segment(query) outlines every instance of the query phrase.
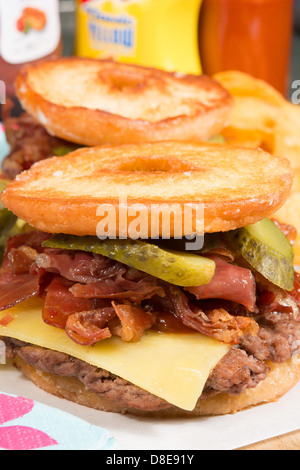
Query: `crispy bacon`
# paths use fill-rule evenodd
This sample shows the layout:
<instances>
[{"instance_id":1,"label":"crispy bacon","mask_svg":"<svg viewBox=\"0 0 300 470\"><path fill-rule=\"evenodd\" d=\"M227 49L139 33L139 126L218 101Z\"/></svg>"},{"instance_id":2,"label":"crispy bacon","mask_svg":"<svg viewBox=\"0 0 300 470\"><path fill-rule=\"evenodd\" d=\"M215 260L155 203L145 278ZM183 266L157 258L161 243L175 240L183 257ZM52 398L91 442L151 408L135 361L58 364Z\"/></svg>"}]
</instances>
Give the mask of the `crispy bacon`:
<instances>
[{"instance_id":1,"label":"crispy bacon","mask_svg":"<svg viewBox=\"0 0 300 470\"><path fill-rule=\"evenodd\" d=\"M71 294L69 290L72 286L72 282L59 276L55 276L46 290L45 304L44 304L42 316L44 321L48 324L60 328L65 328L69 316L74 313L85 311L92 310L94 305L92 299L88 299L76 298Z\"/></svg>"},{"instance_id":2,"label":"crispy bacon","mask_svg":"<svg viewBox=\"0 0 300 470\"><path fill-rule=\"evenodd\" d=\"M5 310L21 302L39 294L41 285L45 271L44 269L38 269L34 264L33 256L41 246L41 242L47 238L49 238L49 234L45 234L41 232L30 232L24 234L18 235L9 239L7 245L1 270L0 283L0 311Z\"/></svg>"},{"instance_id":3,"label":"crispy bacon","mask_svg":"<svg viewBox=\"0 0 300 470\"><path fill-rule=\"evenodd\" d=\"M75 284L70 290L75 297L86 298L111 299L127 299L133 302L141 303L141 301L151 297L156 294L163 296L164 292L162 286L154 285L145 278L135 283L128 284L128 290L122 290L122 287L118 283L117 279L113 280L109 279L84 285L80 284ZM123 289L125 286L123 283Z\"/></svg>"},{"instance_id":4,"label":"crispy bacon","mask_svg":"<svg viewBox=\"0 0 300 470\"><path fill-rule=\"evenodd\" d=\"M175 286L169 286L166 290L169 299L173 307L174 315L181 320L184 325L203 334L217 339L225 343L238 344L239 342L239 338L245 333L251 332L254 336L258 330L258 327L254 319L247 317L233 316L223 309L217 309L210 311L204 312L198 307L191 308L188 299L182 290Z\"/></svg>"},{"instance_id":5,"label":"crispy bacon","mask_svg":"<svg viewBox=\"0 0 300 470\"><path fill-rule=\"evenodd\" d=\"M117 329L115 324L115 334L119 334L122 340L128 342L138 342L142 337L145 330L150 329L154 325L155 321L155 316L142 308L135 307L130 304L120 304L118 305L114 302L112 302L115 311L121 323L121 328Z\"/></svg>"},{"instance_id":6,"label":"crispy bacon","mask_svg":"<svg viewBox=\"0 0 300 470\"><path fill-rule=\"evenodd\" d=\"M254 319L242 316L233 316L223 309L221 308L205 312L200 312L202 324L201 332L218 340L226 343L237 344L242 336L249 333L250 335L255 336L259 329L258 325Z\"/></svg>"},{"instance_id":7,"label":"crispy bacon","mask_svg":"<svg viewBox=\"0 0 300 470\"><path fill-rule=\"evenodd\" d=\"M5 176L10 179L14 179L19 173L30 168L36 162L52 156L55 149L62 147L70 147L71 144L48 134L44 126L40 125L36 120L26 113L22 113L19 117L7 117L4 122L7 141L10 145L10 153L4 158L2 165L2 170Z\"/></svg>"},{"instance_id":8,"label":"crispy bacon","mask_svg":"<svg viewBox=\"0 0 300 470\"><path fill-rule=\"evenodd\" d=\"M70 292L77 298L83 298L90 299L94 298L103 299L127 299L134 302L138 302L151 297L155 294L164 295L163 289L159 284L157 279L134 269L126 267L122 264L104 257L104 256L81 252L75 253L72 257L72 253L61 253L57 254L52 251L51 253L43 253L36 257L37 266L45 269L49 272L59 273L62 277L75 282L75 285L70 288Z\"/></svg>"},{"instance_id":9,"label":"crispy bacon","mask_svg":"<svg viewBox=\"0 0 300 470\"><path fill-rule=\"evenodd\" d=\"M51 234L39 231L29 231L12 237L7 240L6 250L6 254L9 253L12 248L16 248L24 246L28 246L34 249L39 252L43 251L42 243L51 237Z\"/></svg>"},{"instance_id":10,"label":"crispy bacon","mask_svg":"<svg viewBox=\"0 0 300 470\"><path fill-rule=\"evenodd\" d=\"M233 262L234 261L236 257L236 253L223 241L225 240L220 240L218 246L210 250L207 254L207 256L218 256L225 260L229 262Z\"/></svg>"},{"instance_id":11,"label":"crispy bacon","mask_svg":"<svg viewBox=\"0 0 300 470\"><path fill-rule=\"evenodd\" d=\"M40 288L40 280L39 276L33 276L29 274L23 274L10 280L6 278L8 282L6 283L0 283L0 311L5 310L14 306L19 303L35 296L39 294Z\"/></svg>"},{"instance_id":12,"label":"crispy bacon","mask_svg":"<svg viewBox=\"0 0 300 470\"><path fill-rule=\"evenodd\" d=\"M297 231L295 227L289 224L281 223L274 219L271 219L288 239L291 244L294 245L297 237Z\"/></svg>"},{"instance_id":13,"label":"crispy bacon","mask_svg":"<svg viewBox=\"0 0 300 470\"><path fill-rule=\"evenodd\" d=\"M9 239L0 280L0 308L4 309L35 295L43 296L45 301L42 315L45 322L53 326L64 329L72 340L83 345L90 345L109 337L113 334L120 336L123 341L139 341L147 329L154 328L165 331L182 331L199 332L227 343L236 344L244 334L256 335L257 325L250 313L255 304L255 283L251 271L224 261L225 252L207 255L216 262L216 272L212 282L205 286L187 288L187 293L181 288L162 281L152 276L102 256L90 253L43 248L42 242L50 236L39 232L31 232ZM238 313L243 310L247 313L243 317ZM233 261L232 257L226 255L226 260ZM294 297L300 290L295 287ZM214 302L209 306L204 302ZM237 304L242 310L236 309Z\"/></svg>"},{"instance_id":14,"label":"crispy bacon","mask_svg":"<svg viewBox=\"0 0 300 470\"><path fill-rule=\"evenodd\" d=\"M9 325L14 319L12 315L10 314L8 314L4 316L0 321L0 325L5 327Z\"/></svg>"},{"instance_id":15,"label":"crispy bacon","mask_svg":"<svg viewBox=\"0 0 300 470\"><path fill-rule=\"evenodd\" d=\"M17 275L18 274L28 273L31 267L35 261L37 255L37 251L29 246L23 246L16 248L12 248L8 254L8 258L11 264L12 273Z\"/></svg>"},{"instance_id":16,"label":"crispy bacon","mask_svg":"<svg viewBox=\"0 0 300 470\"><path fill-rule=\"evenodd\" d=\"M83 346L91 345L108 338L112 336L110 329L105 325L116 315L114 310L111 306L107 308L84 311L70 315L67 320L65 330L68 336L75 342Z\"/></svg>"},{"instance_id":17,"label":"crispy bacon","mask_svg":"<svg viewBox=\"0 0 300 470\"><path fill-rule=\"evenodd\" d=\"M294 285L292 291L286 291L276 286L258 274L256 276L256 281L259 287L259 291L257 297L257 306L260 315L264 315L274 311L279 311L283 313L290 313L296 321L300 321L300 274L295 271L294 274Z\"/></svg>"},{"instance_id":18,"label":"crispy bacon","mask_svg":"<svg viewBox=\"0 0 300 470\"><path fill-rule=\"evenodd\" d=\"M160 311L158 312L153 312L156 317L154 328L160 332L169 333L175 333L190 334L196 332L190 328L189 328L182 323L179 319L175 317L171 311Z\"/></svg>"},{"instance_id":19,"label":"crispy bacon","mask_svg":"<svg viewBox=\"0 0 300 470\"><path fill-rule=\"evenodd\" d=\"M99 280L102 281L114 277L121 271L125 271L123 265L100 255L94 255L90 253L79 252L75 253L57 253L58 250L49 250L45 249L44 253L40 254L36 259L36 263L38 267L42 267L48 271L59 274L64 278L76 282L84 284L92 283Z\"/></svg>"}]
</instances>

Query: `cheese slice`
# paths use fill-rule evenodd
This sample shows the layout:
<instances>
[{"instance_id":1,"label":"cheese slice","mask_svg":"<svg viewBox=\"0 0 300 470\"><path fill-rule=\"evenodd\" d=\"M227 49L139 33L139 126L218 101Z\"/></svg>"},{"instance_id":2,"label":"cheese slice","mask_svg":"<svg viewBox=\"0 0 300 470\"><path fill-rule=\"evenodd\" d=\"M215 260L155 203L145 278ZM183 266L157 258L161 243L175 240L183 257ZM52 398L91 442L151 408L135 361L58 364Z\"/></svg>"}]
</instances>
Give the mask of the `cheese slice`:
<instances>
[{"instance_id":1,"label":"cheese slice","mask_svg":"<svg viewBox=\"0 0 300 470\"><path fill-rule=\"evenodd\" d=\"M14 318L7 326L0 326L0 336L10 337L39 346L65 353L82 360L90 364L109 371L176 406L186 410L193 410L211 371L229 350L230 346L205 336L197 333L185 334L175 334L146 331L143 336L142 340L136 343L125 343L117 337L107 339L93 346L82 346L75 343L66 335L65 331L46 324L42 319L42 301L38 299L32 299L0 313L0 320L9 314Z\"/></svg>"}]
</instances>

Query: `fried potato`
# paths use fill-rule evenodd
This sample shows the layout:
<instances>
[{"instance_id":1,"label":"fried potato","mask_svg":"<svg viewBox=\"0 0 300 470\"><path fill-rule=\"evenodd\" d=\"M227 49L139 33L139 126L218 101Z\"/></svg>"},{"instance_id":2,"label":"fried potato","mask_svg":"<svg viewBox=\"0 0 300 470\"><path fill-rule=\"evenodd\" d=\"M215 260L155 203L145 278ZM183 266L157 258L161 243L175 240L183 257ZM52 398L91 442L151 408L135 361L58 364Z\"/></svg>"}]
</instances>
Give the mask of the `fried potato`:
<instances>
[{"instance_id":1,"label":"fried potato","mask_svg":"<svg viewBox=\"0 0 300 470\"><path fill-rule=\"evenodd\" d=\"M280 155L284 156L290 160L293 168L300 169L300 107L287 102L281 109L274 130L274 135L275 139L274 146L274 153Z\"/></svg>"},{"instance_id":2,"label":"fried potato","mask_svg":"<svg viewBox=\"0 0 300 470\"><path fill-rule=\"evenodd\" d=\"M285 101L282 95L278 92L270 85L264 81L253 77L246 73L238 71L226 71L215 74L214 78L219 82L234 96L247 96L260 99L272 105L281 106Z\"/></svg>"},{"instance_id":3,"label":"fried potato","mask_svg":"<svg viewBox=\"0 0 300 470\"><path fill-rule=\"evenodd\" d=\"M288 158L296 174L291 193L286 203L275 216L280 222L293 225L297 229L298 235L294 246L295 258L295 264L300 264L300 107L289 102L267 83L241 72L230 71L216 74L214 78L222 84L234 97L234 107L229 125L222 133L227 143L240 145L252 148L261 148L274 155Z\"/></svg>"},{"instance_id":4,"label":"fried potato","mask_svg":"<svg viewBox=\"0 0 300 470\"><path fill-rule=\"evenodd\" d=\"M292 224L297 230L298 234L294 244L294 256L295 264L300 265L300 238L299 234L300 226L300 169L296 169L295 172L292 189L290 194L285 204L274 216L275 219L282 223Z\"/></svg>"},{"instance_id":5,"label":"fried potato","mask_svg":"<svg viewBox=\"0 0 300 470\"><path fill-rule=\"evenodd\" d=\"M234 106L231 115L230 124L225 129L222 134L229 144L234 144L236 143L253 148L261 148L273 154L275 146L274 131L278 121L281 109L286 103L283 97L269 85L261 80L256 79L244 73L230 71L217 74L214 78L222 84L234 96Z\"/></svg>"}]
</instances>

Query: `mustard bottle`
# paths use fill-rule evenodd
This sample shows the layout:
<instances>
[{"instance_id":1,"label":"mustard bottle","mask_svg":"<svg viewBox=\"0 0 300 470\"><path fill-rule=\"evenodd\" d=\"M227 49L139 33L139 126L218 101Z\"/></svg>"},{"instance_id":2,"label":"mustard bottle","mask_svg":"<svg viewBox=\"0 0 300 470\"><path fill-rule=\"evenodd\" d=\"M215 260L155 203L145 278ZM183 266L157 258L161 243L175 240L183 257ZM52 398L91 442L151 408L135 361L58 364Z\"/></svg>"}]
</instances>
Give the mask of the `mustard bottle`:
<instances>
[{"instance_id":1,"label":"mustard bottle","mask_svg":"<svg viewBox=\"0 0 300 470\"><path fill-rule=\"evenodd\" d=\"M75 50L77 56L95 58L112 58L118 61L159 68L163 70L197 74L201 74L201 64L198 45L198 21L202 0L84 0L77 0L77 29Z\"/></svg>"}]
</instances>

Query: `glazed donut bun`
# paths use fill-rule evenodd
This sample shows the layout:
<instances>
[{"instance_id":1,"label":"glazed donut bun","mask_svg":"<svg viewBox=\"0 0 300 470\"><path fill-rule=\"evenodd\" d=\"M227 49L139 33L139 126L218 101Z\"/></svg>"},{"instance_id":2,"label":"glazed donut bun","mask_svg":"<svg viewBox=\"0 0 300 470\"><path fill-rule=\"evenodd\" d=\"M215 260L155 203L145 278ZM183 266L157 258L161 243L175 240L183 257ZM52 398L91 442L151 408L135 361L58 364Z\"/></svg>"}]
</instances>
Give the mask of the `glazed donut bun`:
<instances>
[{"instance_id":1,"label":"glazed donut bun","mask_svg":"<svg viewBox=\"0 0 300 470\"><path fill-rule=\"evenodd\" d=\"M204 233L232 230L258 221L275 213L284 203L289 193L292 182L292 173L288 160L273 156L261 150L246 149L217 144L198 144L171 142L154 143L78 149L64 157L54 157L37 163L29 170L22 173L3 191L2 200L5 206L36 229L52 233L62 233L81 236L97 234L97 226L100 219L97 210L100 204L109 204L115 208L118 229L120 197L126 197L127 204L142 203L146 208L147 225L145 233L141 233L142 238L149 237L154 234L149 232L151 225L150 217L154 207L158 207L162 204L175 204L183 211L185 204L199 202L204 205ZM190 235L182 225L182 235ZM128 211L127 228L132 220ZM162 236L162 228L160 224L158 235Z\"/></svg>"},{"instance_id":2,"label":"glazed donut bun","mask_svg":"<svg viewBox=\"0 0 300 470\"><path fill-rule=\"evenodd\" d=\"M157 69L118 63L112 61L75 58L64 58L29 66L21 71L16 81L16 93L24 109L48 130L50 134L81 145L94 146L105 144L115 144L160 141L158 140L201 141L206 140L220 132L228 122L233 100L229 93L217 82L206 76L187 75L162 71Z\"/></svg>"}]
</instances>

